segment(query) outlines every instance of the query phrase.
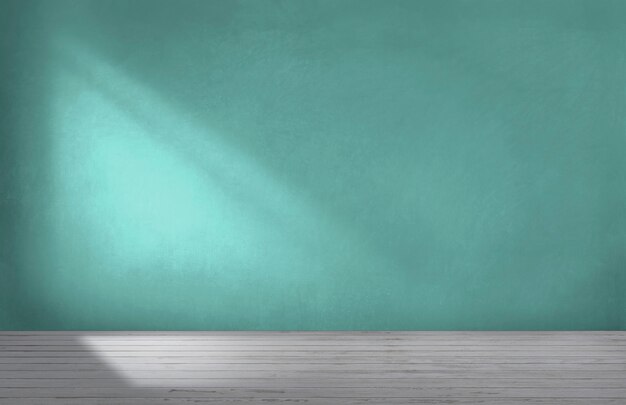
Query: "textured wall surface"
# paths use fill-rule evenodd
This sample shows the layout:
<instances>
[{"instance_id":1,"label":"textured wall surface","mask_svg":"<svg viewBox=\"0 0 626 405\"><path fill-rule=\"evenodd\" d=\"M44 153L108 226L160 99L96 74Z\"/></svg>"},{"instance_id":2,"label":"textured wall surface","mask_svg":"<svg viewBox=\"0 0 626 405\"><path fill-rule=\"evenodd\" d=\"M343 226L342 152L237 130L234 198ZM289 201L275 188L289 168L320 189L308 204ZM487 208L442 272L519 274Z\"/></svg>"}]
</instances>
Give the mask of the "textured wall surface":
<instances>
[{"instance_id":1,"label":"textured wall surface","mask_svg":"<svg viewBox=\"0 0 626 405\"><path fill-rule=\"evenodd\" d=\"M0 1L0 329L626 329L626 2L600 0L422 1L404 0L44 1Z\"/></svg>"}]
</instances>

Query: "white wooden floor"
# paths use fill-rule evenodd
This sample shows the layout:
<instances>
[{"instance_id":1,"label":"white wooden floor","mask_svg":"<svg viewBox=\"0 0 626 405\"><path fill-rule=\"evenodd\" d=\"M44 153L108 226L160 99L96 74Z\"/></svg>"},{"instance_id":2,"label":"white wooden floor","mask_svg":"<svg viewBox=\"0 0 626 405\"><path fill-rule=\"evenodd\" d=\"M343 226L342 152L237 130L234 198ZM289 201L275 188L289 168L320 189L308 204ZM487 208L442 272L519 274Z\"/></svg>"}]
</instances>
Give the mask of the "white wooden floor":
<instances>
[{"instance_id":1,"label":"white wooden floor","mask_svg":"<svg viewBox=\"0 0 626 405\"><path fill-rule=\"evenodd\" d=\"M516 405L527 404L626 405L626 332L89 332L0 332L0 405L59 405L122 404L145 405L210 404L424 404L479 404Z\"/></svg>"}]
</instances>

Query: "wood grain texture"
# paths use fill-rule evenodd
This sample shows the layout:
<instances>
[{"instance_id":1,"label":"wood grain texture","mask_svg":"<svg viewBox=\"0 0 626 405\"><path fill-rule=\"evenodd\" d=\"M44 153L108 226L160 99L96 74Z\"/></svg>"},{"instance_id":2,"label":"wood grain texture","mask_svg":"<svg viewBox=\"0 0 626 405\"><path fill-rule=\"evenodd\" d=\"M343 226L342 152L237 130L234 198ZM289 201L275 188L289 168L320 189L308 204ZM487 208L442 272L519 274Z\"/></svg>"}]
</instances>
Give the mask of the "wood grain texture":
<instances>
[{"instance_id":1,"label":"wood grain texture","mask_svg":"<svg viewBox=\"0 0 626 405\"><path fill-rule=\"evenodd\" d=\"M0 332L0 405L138 405L295 403L320 405L333 404L407 404L590 405L626 405L626 332L81 332Z\"/></svg>"}]
</instances>

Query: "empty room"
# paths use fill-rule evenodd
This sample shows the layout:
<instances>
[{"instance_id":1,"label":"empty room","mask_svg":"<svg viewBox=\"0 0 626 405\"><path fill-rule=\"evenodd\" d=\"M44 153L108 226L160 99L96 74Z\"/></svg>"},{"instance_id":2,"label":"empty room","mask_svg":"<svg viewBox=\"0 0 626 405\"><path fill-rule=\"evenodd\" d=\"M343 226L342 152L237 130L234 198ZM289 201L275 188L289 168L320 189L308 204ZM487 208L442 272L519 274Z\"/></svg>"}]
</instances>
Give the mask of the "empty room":
<instances>
[{"instance_id":1,"label":"empty room","mask_svg":"<svg viewBox=\"0 0 626 405\"><path fill-rule=\"evenodd\" d=\"M323 405L626 405L626 0L0 0L0 405L225 405L282 404Z\"/></svg>"}]
</instances>

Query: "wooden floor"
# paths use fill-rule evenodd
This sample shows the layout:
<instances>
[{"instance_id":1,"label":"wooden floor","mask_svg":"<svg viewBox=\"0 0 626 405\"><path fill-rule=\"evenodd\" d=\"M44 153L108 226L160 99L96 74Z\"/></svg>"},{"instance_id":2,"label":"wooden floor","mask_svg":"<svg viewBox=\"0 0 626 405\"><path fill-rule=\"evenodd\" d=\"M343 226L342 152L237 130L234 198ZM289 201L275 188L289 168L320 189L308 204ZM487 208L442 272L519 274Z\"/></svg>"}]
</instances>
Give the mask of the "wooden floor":
<instances>
[{"instance_id":1,"label":"wooden floor","mask_svg":"<svg viewBox=\"0 0 626 405\"><path fill-rule=\"evenodd\" d=\"M0 332L0 405L50 405L131 404L135 405L218 404L481 404L514 405L529 404L626 405L626 332L163 332L96 332L92 333L46 332Z\"/></svg>"}]
</instances>

